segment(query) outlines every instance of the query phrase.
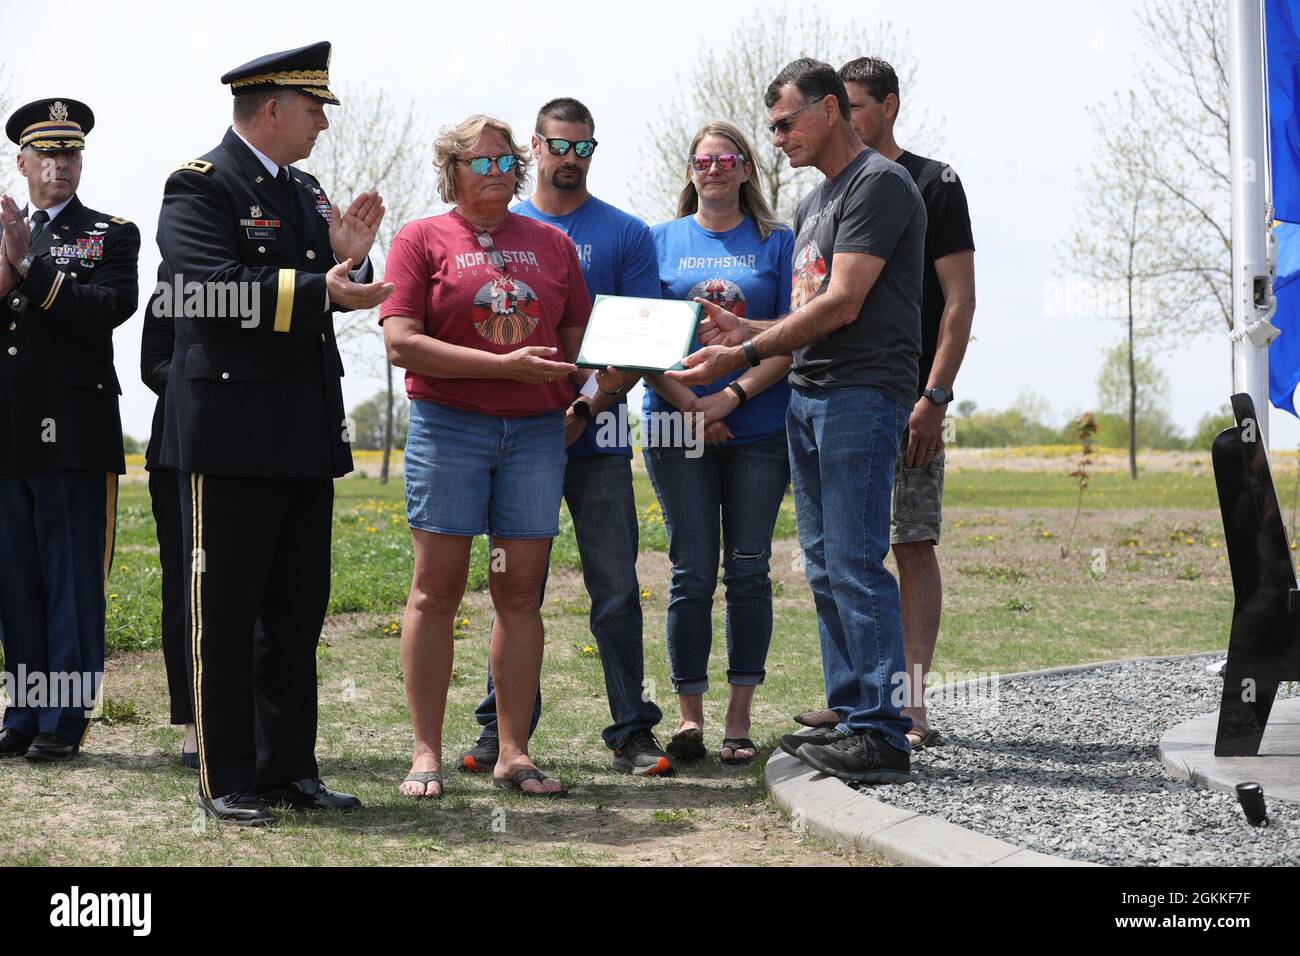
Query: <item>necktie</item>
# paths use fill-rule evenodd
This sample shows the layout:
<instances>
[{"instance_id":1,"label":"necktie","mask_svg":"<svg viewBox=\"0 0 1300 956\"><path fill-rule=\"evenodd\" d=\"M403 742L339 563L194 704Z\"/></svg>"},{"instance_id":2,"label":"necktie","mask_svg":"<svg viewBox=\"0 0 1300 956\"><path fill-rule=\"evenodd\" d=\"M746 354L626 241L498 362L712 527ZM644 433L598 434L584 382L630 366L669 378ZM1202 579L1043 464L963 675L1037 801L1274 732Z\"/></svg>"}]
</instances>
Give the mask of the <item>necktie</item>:
<instances>
[{"instance_id":1,"label":"necktie","mask_svg":"<svg viewBox=\"0 0 1300 956\"><path fill-rule=\"evenodd\" d=\"M32 248L35 248L37 242L45 230L50 218L48 214L45 210L37 210L31 215L32 231L30 235L30 241Z\"/></svg>"}]
</instances>

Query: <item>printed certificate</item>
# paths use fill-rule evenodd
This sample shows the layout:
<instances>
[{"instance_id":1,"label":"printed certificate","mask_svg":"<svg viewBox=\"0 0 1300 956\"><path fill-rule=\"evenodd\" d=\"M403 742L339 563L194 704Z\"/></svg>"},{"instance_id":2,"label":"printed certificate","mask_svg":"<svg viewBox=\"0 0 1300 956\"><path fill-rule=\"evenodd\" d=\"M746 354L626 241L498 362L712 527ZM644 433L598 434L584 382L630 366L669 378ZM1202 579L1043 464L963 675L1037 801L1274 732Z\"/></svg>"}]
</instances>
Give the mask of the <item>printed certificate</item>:
<instances>
[{"instance_id":1,"label":"printed certificate","mask_svg":"<svg viewBox=\"0 0 1300 956\"><path fill-rule=\"evenodd\" d=\"M622 369L656 372L683 368L682 359L691 351L701 312L700 304L690 301L597 295L585 331L576 364L581 367L600 368L611 366Z\"/></svg>"}]
</instances>

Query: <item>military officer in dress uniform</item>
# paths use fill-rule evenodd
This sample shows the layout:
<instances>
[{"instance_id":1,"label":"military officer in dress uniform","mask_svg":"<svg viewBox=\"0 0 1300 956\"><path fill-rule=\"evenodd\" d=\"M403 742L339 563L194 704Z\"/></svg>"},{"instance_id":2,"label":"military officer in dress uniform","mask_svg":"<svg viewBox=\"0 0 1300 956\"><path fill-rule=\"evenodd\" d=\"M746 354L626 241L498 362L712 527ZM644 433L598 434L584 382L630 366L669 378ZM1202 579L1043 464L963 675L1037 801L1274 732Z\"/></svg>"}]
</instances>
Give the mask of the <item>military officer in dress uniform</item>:
<instances>
[{"instance_id":1,"label":"military officer in dress uniform","mask_svg":"<svg viewBox=\"0 0 1300 956\"><path fill-rule=\"evenodd\" d=\"M84 742L100 696L105 649L105 585L112 559L118 476L124 472L123 440L118 407L119 384L114 370L112 332L135 312L138 302L139 229L126 220L85 207L77 197L85 138L95 124L91 108L68 97L27 103L8 118L5 133L18 147L17 166L27 183L30 203L26 215L8 195L0 198L0 541L0 624L11 695L0 734L0 758L24 755L31 761L61 761L75 756Z\"/></svg>"},{"instance_id":2,"label":"military officer in dress uniform","mask_svg":"<svg viewBox=\"0 0 1300 956\"><path fill-rule=\"evenodd\" d=\"M179 472L186 571L186 648L199 756L199 806L214 819L252 826L273 822L272 805L354 810L361 802L323 786L314 755L317 721L316 649L328 602L333 480L353 469L340 380L344 372L331 321L335 312L376 307L393 288L374 281L368 254L384 211L377 192L362 193L345 212L333 207L316 178L292 165L310 154L318 135L329 127L323 106L339 103L328 88L329 42L254 59L222 77L234 95L234 124L217 148L179 167L166 181L157 237L162 261L151 309L172 312L176 342L168 373L159 464Z\"/></svg>"}]
</instances>

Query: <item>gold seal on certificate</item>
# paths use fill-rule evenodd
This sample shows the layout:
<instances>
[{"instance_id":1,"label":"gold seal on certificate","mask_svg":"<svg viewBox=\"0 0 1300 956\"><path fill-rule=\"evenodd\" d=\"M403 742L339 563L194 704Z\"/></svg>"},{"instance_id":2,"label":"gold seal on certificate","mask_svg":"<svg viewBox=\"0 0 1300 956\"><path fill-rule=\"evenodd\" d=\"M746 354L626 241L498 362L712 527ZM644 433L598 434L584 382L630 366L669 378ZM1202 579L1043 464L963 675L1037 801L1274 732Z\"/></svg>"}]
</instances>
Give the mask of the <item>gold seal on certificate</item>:
<instances>
[{"instance_id":1,"label":"gold seal on certificate","mask_svg":"<svg viewBox=\"0 0 1300 956\"><path fill-rule=\"evenodd\" d=\"M700 305L692 301L598 295L593 305L576 362L579 367L598 368L612 367L655 372L683 368L682 359L691 351L701 311Z\"/></svg>"}]
</instances>

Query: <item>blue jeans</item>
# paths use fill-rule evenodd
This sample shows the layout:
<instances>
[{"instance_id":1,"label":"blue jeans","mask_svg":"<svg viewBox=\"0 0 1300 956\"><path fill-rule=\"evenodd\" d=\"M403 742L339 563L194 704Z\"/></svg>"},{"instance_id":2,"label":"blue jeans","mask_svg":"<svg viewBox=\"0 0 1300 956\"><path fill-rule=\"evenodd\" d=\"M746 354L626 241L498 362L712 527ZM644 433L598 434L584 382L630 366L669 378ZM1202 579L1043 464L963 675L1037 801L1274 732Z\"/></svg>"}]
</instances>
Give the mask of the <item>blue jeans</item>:
<instances>
[{"instance_id":1,"label":"blue jeans","mask_svg":"<svg viewBox=\"0 0 1300 956\"><path fill-rule=\"evenodd\" d=\"M712 605L718 577L720 532L723 543L722 564L726 598L727 683L748 687L763 683L773 624L770 576L771 537L790 476L785 434L779 434L746 444L706 446L702 456L687 459L685 448L646 447L646 466L662 508L668 532L672 577L667 616L667 640L674 688L679 695L702 695L708 688L708 663L712 640Z\"/></svg>"},{"instance_id":2,"label":"blue jeans","mask_svg":"<svg viewBox=\"0 0 1300 956\"><path fill-rule=\"evenodd\" d=\"M640 546L630 460L620 455L569 456L565 472L564 494L574 526L586 587L591 601L590 628L600 653L612 723L601 734L607 746L614 748L635 731L652 729L663 717L655 702L645 699L642 618L636 562ZM497 736L495 689L489 669L487 695L474 713L481 728L480 737ZM535 730L541 714L542 704L540 687L529 732ZM546 582L543 578L542 601Z\"/></svg>"},{"instance_id":3,"label":"blue jeans","mask_svg":"<svg viewBox=\"0 0 1300 956\"><path fill-rule=\"evenodd\" d=\"M839 732L853 734L875 729L895 748L908 753L910 720L902 716L891 692L906 670L898 584L883 563L890 546L890 507L895 466L911 409L870 387L810 388L794 386L786 417L799 539L817 612L828 706L840 716Z\"/></svg>"}]
</instances>

